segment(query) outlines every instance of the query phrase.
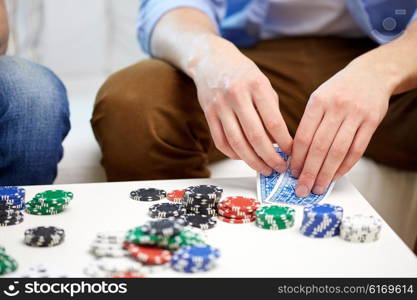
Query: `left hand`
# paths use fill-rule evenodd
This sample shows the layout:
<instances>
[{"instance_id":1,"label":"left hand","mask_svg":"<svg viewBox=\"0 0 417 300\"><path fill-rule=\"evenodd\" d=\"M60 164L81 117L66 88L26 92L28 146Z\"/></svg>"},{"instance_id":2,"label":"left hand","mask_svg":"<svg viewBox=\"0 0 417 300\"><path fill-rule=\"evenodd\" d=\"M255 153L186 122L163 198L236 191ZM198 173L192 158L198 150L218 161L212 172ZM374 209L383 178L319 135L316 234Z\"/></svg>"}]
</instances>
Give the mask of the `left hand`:
<instances>
[{"instance_id":1,"label":"left hand","mask_svg":"<svg viewBox=\"0 0 417 300\"><path fill-rule=\"evenodd\" d=\"M303 116L295 136L291 164L292 175L299 178L295 194L300 197L305 197L311 192L318 194L324 193L331 182L348 172L352 167L363 155L373 134L387 112L389 101L394 89L387 84L382 75L373 70L373 65L365 62L353 61L346 67L320 86L310 97Z\"/></svg>"}]
</instances>

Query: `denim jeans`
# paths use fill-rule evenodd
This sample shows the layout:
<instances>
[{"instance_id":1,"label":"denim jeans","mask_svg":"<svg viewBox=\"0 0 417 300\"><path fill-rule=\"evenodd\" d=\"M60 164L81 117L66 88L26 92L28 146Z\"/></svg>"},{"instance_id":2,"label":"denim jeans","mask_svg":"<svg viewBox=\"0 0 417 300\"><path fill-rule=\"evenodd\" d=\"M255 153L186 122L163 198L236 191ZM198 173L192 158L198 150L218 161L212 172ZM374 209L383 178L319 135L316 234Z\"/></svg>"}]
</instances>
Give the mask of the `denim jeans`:
<instances>
[{"instance_id":1,"label":"denim jeans","mask_svg":"<svg viewBox=\"0 0 417 300\"><path fill-rule=\"evenodd\" d=\"M70 129L68 101L65 86L54 73L45 67L18 57L0 56L0 185L26 185L51 184L55 179L57 172L57 165L63 155L62 142Z\"/></svg>"}]
</instances>

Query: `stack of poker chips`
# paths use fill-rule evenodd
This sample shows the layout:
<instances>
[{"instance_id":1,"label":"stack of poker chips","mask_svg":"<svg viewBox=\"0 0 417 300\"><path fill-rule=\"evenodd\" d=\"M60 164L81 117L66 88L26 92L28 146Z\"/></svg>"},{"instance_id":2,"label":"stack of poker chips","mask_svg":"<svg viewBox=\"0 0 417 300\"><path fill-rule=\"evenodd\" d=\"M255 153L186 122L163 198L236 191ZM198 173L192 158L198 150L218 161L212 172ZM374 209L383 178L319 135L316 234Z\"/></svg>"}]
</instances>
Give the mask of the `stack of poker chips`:
<instances>
[{"instance_id":1,"label":"stack of poker chips","mask_svg":"<svg viewBox=\"0 0 417 300\"><path fill-rule=\"evenodd\" d=\"M131 191L130 193L130 197L132 200L149 202L152 201L156 201L164 199L166 196L166 191L160 189L154 188L139 188L139 189Z\"/></svg>"},{"instance_id":2,"label":"stack of poker chips","mask_svg":"<svg viewBox=\"0 0 417 300\"><path fill-rule=\"evenodd\" d=\"M195 245L193 246L188 246L181 248L175 252L171 259L170 265L173 270L187 273L204 272L212 270L216 265L216 263L220 256L220 252L219 249L212 247L208 245Z\"/></svg>"},{"instance_id":3,"label":"stack of poker chips","mask_svg":"<svg viewBox=\"0 0 417 300\"><path fill-rule=\"evenodd\" d=\"M342 221L343 217L343 208L339 206L328 204L323 204L321 205L318 204L310 206L304 208L302 225L299 231L306 236L310 237L319 238L324 238L331 237L339 235L340 231L340 225Z\"/></svg>"},{"instance_id":4,"label":"stack of poker chips","mask_svg":"<svg viewBox=\"0 0 417 300\"><path fill-rule=\"evenodd\" d=\"M23 188L10 186L0 187L0 226L7 226L20 224L24 220L24 216L22 211L25 207L25 191Z\"/></svg>"},{"instance_id":5,"label":"stack of poker chips","mask_svg":"<svg viewBox=\"0 0 417 300\"><path fill-rule=\"evenodd\" d=\"M18 268L18 264L16 260L7 254L6 253L5 248L0 245L0 276L3 275L13 272Z\"/></svg>"},{"instance_id":6,"label":"stack of poker chips","mask_svg":"<svg viewBox=\"0 0 417 300\"><path fill-rule=\"evenodd\" d=\"M237 224L241 224L253 222L256 219L255 212L258 208L260 204L256 199L239 196L235 196L231 197L228 197L222 200L218 203L217 210L219 220L229 223Z\"/></svg>"},{"instance_id":7,"label":"stack of poker chips","mask_svg":"<svg viewBox=\"0 0 417 300\"><path fill-rule=\"evenodd\" d=\"M73 193L62 190L48 190L43 192L36 194L32 200L26 203L26 212L30 214L37 215L50 215L57 214L63 212L73 198Z\"/></svg>"},{"instance_id":8,"label":"stack of poker chips","mask_svg":"<svg viewBox=\"0 0 417 300\"><path fill-rule=\"evenodd\" d=\"M217 203L220 199L223 192L222 188L212 185L198 185L194 186L191 186L186 189L183 200L183 203L188 213L209 216L216 216L216 207Z\"/></svg>"},{"instance_id":9,"label":"stack of poker chips","mask_svg":"<svg viewBox=\"0 0 417 300\"><path fill-rule=\"evenodd\" d=\"M260 228L271 230L278 230L290 228L294 225L295 217L295 210L289 207L285 206L278 206L273 205L269 206L265 206L260 208L256 210L255 214L256 216L256 220L255 225Z\"/></svg>"},{"instance_id":10,"label":"stack of poker chips","mask_svg":"<svg viewBox=\"0 0 417 300\"><path fill-rule=\"evenodd\" d=\"M41 226L33 228L27 229L24 233L24 243L29 246L36 247L51 247L56 246L62 243L65 237L65 230L54 226L47 226L49 227Z\"/></svg>"},{"instance_id":11,"label":"stack of poker chips","mask_svg":"<svg viewBox=\"0 0 417 300\"><path fill-rule=\"evenodd\" d=\"M345 217L342 221L340 228L340 236L343 240L351 242L360 243L364 243L378 241L382 227L382 221L374 216L356 215L351 216Z\"/></svg>"},{"instance_id":12,"label":"stack of poker chips","mask_svg":"<svg viewBox=\"0 0 417 300\"><path fill-rule=\"evenodd\" d=\"M128 255L127 250L123 249L125 232L123 231L119 231L113 230L115 231L108 231L98 232L93 242L90 247L90 251L94 256L99 257L122 257Z\"/></svg>"}]
</instances>

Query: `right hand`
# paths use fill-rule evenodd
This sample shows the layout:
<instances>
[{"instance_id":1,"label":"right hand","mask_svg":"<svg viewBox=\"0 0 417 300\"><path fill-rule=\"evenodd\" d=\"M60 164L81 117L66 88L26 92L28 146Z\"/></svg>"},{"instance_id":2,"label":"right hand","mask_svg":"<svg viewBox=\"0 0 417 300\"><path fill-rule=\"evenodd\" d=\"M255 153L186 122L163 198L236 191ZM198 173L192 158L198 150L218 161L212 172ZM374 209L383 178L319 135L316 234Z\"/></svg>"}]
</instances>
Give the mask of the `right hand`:
<instances>
[{"instance_id":1,"label":"right hand","mask_svg":"<svg viewBox=\"0 0 417 300\"><path fill-rule=\"evenodd\" d=\"M278 97L267 78L252 61L241 53L233 44L219 37L212 37L206 44L206 50L203 55L189 59L188 64L188 73L193 79L197 88L199 101L208 123L214 143L219 150L232 159L242 159L253 169L267 176L275 169L281 173L286 170L287 164L275 151L272 143L276 142L286 154L290 155L292 144L292 139L279 109Z\"/></svg>"}]
</instances>

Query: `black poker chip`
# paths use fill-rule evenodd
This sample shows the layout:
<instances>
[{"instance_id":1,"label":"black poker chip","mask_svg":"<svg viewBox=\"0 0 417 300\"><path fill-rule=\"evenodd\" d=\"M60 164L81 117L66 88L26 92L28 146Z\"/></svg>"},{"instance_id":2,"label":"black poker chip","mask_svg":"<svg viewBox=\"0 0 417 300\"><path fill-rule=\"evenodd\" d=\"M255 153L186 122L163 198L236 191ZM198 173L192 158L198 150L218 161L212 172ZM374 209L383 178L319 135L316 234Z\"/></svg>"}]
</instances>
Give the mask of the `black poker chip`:
<instances>
[{"instance_id":1,"label":"black poker chip","mask_svg":"<svg viewBox=\"0 0 417 300\"><path fill-rule=\"evenodd\" d=\"M10 226L17 225L23 222L24 220L23 216L22 218L16 218L5 220L0 220L0 226L4 227L5 226Z\"/></svg>"},{"instance_id":2,"label":"black poker chip","mask_svg":"<svg viewBox=\"0 0 417 300\"><path fill-rule=\"evenodd\" d=\"M46 227L42 226L32 228L25 231L24 236L24 241L26 245L37 247L49 247L58 245L62 243L64 239L65 235L64 229L53 226Z\"/></svg>"},{"instance_id":3,"label":"black poker chip","mask_svg":"<svg viewBox=\"0 0 417 300\"><path fill-rule=\"evenodd\" d=\"M186 225L186 222L181 218L170 217L170 218L159 219L155 220L151 220L147 222L143 225L141 227L142 232L147 234L168 237L178 234Z\"/></svg>"},{"instance_id":4,"label":"black poker chip","mask_svg":"<svg viewBox=\"0 0 417 300\"><path fill-rule=\"evenodd\" d=\"M210 216L197 214L186 214L188 215L184 215L184 217L187 221L190 226L205 230L213 228L217 223L216 219Z\"/></svg>"},{"instance_id":5,"label":"black poker chip","mask_svg":"<svg viewBox=\"0 0 417 300\"><path fill-rule=\"evenodd\" d=\"M182 204L176 203L160 203L152 205L149 209L149 213L150 217L155 218L160 218L177 217L182 215L186 213L186 209Z\"/></svg>"},{"instance_id":6,"label":"black poker chip","mask_svg":"<svg viewBox=\"0 0 417 300\"><path fill-rule=\"evenodd\" d=\"M166 196L166 191L160 189L152 188L141 188L130 192L130 198L134 200L141 201L155 201L164 199Z\"/></svg>"},{"instance_id":7,"label":"black poker chip","mask_svg":"<svg viewBox=\"0 0 417 300\"><path fill-rule=\"evenodd\" d=\"M217 186L211 185L197 185L195 186L191 186L186 189L186 191L185 195L190 198L197 199L204 199L208 200L212 199L219 200L223 192L223 189Z\"/></svg>"},{"instance_id":8,"label":"black poker chip","mask_svg":"<svg viewBox=\"0 0 417 300\"><path fill-rule=\"evenodd\" d=\"M187 213L197 214L204 215L212 216L216 216L217 212L216 209L212 208L207 208L191 207L187 207Z\"/></svg>"}]
</instances>

